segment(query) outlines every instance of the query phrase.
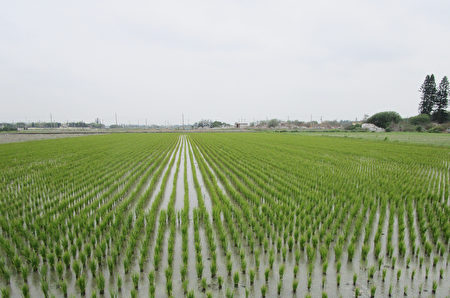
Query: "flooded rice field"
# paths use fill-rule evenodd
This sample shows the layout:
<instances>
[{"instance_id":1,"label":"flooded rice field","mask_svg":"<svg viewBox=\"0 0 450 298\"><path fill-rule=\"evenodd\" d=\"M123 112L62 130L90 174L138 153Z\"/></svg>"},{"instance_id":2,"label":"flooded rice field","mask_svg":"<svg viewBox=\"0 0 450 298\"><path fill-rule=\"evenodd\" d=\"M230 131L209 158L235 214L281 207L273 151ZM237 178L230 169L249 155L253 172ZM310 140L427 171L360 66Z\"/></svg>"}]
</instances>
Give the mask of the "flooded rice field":
<instances>
[{"instance_id":1,"label":"flooded rice field","mask_svg":"<svg viewBox=\"0 0 450 298\"><path fill-rule=\"evenodd\" d=\"M283 136L268 134L205 134L163 134L104 135L87 138L59 140L58 146L33 144L9 151L5 149L0 161L0 286L2 297L93 297L366 297L448 297L450 293L449 246L450 227L448 150L444 148L370 142L363 144L358 140L323 137Z\"/></svg>"}]
</instances>

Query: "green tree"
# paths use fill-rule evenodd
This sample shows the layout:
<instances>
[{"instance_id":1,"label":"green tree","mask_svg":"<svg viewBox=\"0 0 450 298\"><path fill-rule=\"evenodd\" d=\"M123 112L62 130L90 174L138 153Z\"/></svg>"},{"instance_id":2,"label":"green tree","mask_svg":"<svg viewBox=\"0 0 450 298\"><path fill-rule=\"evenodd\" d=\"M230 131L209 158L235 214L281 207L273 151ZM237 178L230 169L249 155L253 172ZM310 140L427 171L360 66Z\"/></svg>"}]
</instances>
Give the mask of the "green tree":
<instances>
[{"instance_id":1,"label":"green tree","mask_svg":"<svg viewBox=\"0 0 450 298\"><path fill-rule=\"evenodd\" d=\"M419 105L419 113L422 114L426 114L431 115L435 103L435 99L437 94L435 79L433 74L429 75L427 75L424 82L419 90L422 94L421 97L421 101Z\"/></svg>"},{"instance_id":2,"label":"green tree","mask_svg":"<svg viewBox=\"0 0 450 298\"><path fill-rule=\"evenodd\" d=\"M448 118L447 108L448 104L449 87L449 83L448 79L445 75L439 84L439 88L435 97L435 99L434 103L435 109L433 115L433 120L435 120L439 122L440 123L446 122Z\"/></svg>"},{"instance_id":3,"label":"green tree","mask_svg":"<svg viewBox=\"0 0 450 298\"><path fill-rule=\"evenodd\" d=\"M385 129L389 127L392 123L397 123L401 120L401 116L397 113L393 111L385 111L387 112L382 112L375 114L369 118L367 120L368 123L371 123L377 126Z\"/></svg>"},{"instance_id":4,"label":"green tree","mask_svg":"<svg viewBox=\"0 0 450 298\"><path fill-rule=\"evenodd\" d=\"M280 123L281 122L277 119L272 119L268 121L268 126L269 128L273 128L277 127Z\"/></svg>"},{"instance_id":5,"label":"green tree","mask_svg":"<svg viewBox=\"0 0 450 298\"><path fill-rule=\"evenodd\" d=\"M431 121L430 116L426 114L422 114L415 116L411 117L408 119L411 124L416 125L425 125L430 123Z\"/></svg>"}]
</instances>

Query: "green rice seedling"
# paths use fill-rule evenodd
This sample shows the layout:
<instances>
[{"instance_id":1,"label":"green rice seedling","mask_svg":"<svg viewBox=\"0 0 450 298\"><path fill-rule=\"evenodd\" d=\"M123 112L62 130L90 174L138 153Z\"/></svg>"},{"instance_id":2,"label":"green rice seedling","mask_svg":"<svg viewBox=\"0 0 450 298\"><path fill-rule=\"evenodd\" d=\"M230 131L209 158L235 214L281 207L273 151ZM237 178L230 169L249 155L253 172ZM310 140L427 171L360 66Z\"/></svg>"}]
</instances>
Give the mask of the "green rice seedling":
<instances>
[{"instance_id":1,"label":"green rice seedling","mask_svg":"<svg viewBox=\"0 0 450 298\"><path fill-rule=\"evenodd\" d=\"M214 278L215 278L217 271L217 265L215 260L213 258L213 262L212 260L210 267L211 277Z\"/></svg>"},{"instance_id":2,"label":"green rice seedling","mask_svg":"<svg viewBox=\"0 0 450 298\"><path fill-rule=\"evenodd\" d=\"M27 284L24 284L21 289L22 293L22 295L24 298L28 298L30 297L30 293L29 288Z\"/></svg>"},{"instance_id":3,"label":"green rice seedling","mask_svg":"<svg viewBox=\"0 0 450 298\"><path fill-rule=\"evenodd\" d=\"M327 292L322 292L322 298L327 298L328 297L326 293Z\"/></svg>"},{"instance_id":4,"label":"green rice seedling","mask_svg":"<svg viewBox=\"0 0 450 298\"><path fill-rule=\"evenodd\" d=\"M439 273L440 279L443 279L444 272L443 267L442 269L441 267L439 272L441 273Z\"/></svg>"},{"instance_id":5,"label":"green rice seedling","mask_svg":"<svg viewBox=\"0 0 450 298\"><path fill-rule=\"evenodd\" d=\"M71 268L70 267L70 262L71 258L68 252L66 251L63 255L62 257L67 269Z\"/></svg>"},{"instance_id":6,"label":"green rice seedling","mask_svg":"<svg viewBox=\"0 0 450 298\"><path fill-rule=\"evenodd\" d=\"M56 265L56 268L57 274L60 280L61 278L62 280L63 274L63 269L64 271L63 264L60 262L59 261Z\"/></svg>"},{"instance_id":7,"label":"green rice seedling","mask_svg":"<svg viewBox=\"0 0 450 298\"><path fill-rule=\"evenodd\" d=\"M85 294L86 288L86 279L84 275L81 275L77 280L77 282L76 282L82 296L86 295Z\"/></svg>"},{"instance_id":8,"label":"green rice seedling","mask_svg":"<svg viewBox=\"0 0 450 298\"><path fill-rule=\"evenodd\" d=\"M172 273L173 275L172 270L170 267L167 267L165 270L165 274L166 280L168 280L172 279Z\"/></svg>"},{"instance_id":9,"label":"green rice seedling","mask_svg":"<svg viewBox=\"0 0 450 298\"><path fill-rule=\"evenodd\" d=\"M96 262L93 258L91 261L90 259L89 266L91 273L94 277L96 276L96 272L97 266Z\"/></svg>"},{"instance_id":10,"label":"green rice seedling","mask_svg":"<svg viewBox=\"0 0 450 298\"><path fill-rule=\"evenodd\" d=\"M266 283L268 283L269 276L270 270L269 268L266 268L265 273L264 271L265 279Z\"/></svg>"},{"instance_id":11,"label":"green rice seedling","mask_svg":"<svg viewBox=\"0 0 450 298\"><path fill-rule=\"evenodd\" d=\"M307 285L308 290L310 290L312 285L312 279L313 278L309 277L308 276Z\"/></svg>"},{"instance_id":12,"label":"green rice seedling","mask_svg":"<svg viewBox=\"0 0 450 298\"><path fill-rule=\"evenodd\" d=\"M355 290L355 297L359 297L360 295L360 291L358 287L356 287Z\"/></svg>"},{"instance_id":13,"label":"green rice seedling","mask_svg":"<svg viewBox=\"0 0 450 298\"><path fill-rule=\"evenodd\" d=\"M266 297L267 290L267 286L265 284L261 286L261 295L262 297Z\"/></svg>"},{"instance_id":14,"label":"green rice seedling","mask_svg":"<svg viewBox=\"0 0 450 298\"><path fill-rule=\"evenodd\" d=\"M425 273L425 279L428 279L429 273L429 267L427 266L425 270L426 275Z\"/></svg>"},{"instance_id":15,"label":"green rice seedling","mask_svg":"<svg viewBox=\"0 0 450 298\"><path fill-rule=\"evenodd\" d=\"M383 258L379 258L378 261L378 270L380 270L383 262Z\"/></svg>"},{"instance_id":16,"label":"green rice seedling","mask_svg":"<svg viewBox=\"0 0 450 298\"><path fill-rule=\"evenodd\" d=\"M207 287L207 283L206 278L202 278L201 283L203 293L204 292L205 292Z\"/></svg>"},{"instance_id":17,"label":"green rice seedling","mask_svg":"<svg viewBox=\"0 0 450 298\"><path fill-rule=\"evenodd\" d=\"M365 262L367 259L368 254L370 247L368 245L364 244L362 247L361 256L363 262Z\"/></svg>"},{"instance_id":18,"label":"green rice seedling","mask_svg":"<svg viewBox=\"0 0 450 298\"><path fill-rule=\"evenodd\" d=\"M243 273L245 274L247 266L246 260L245 259L241 259L241 267L242 273Z\"/></svg>"},{"instance_id":19,"label":"green rice seedling","mask_svg":"<svg viewBox=\"0 0 450 298\"><path fill-rule=\"evenodd\" d=\"M329 262L325 261L322 266L322 274L325 275L326 275L326 272L328 267L328 263Z\"/></svg>"},{"instance_id":20,"label":"green rice seedling","mask_svg":"<svg viewBox=\"0 0 450 298\"><path fill-rule=\"evenodd\" d=\"M436 294L436 292L438 285L436 281L433 281L432 286L432 293L435 294Z\"/></svg>"},{"instance_id":21,"label":"green rice seedling","mask_svg":"<svg viewBox=\"0 0 450 298\"><path fill-rule=\"evenodd\" d=\"M188 280L184 280L182 284L183 292L184 294L188 294ZM154 293L155 285L154 287L153 285L153 295Z\"/></svg>"},{"instance_id":22,"label":"green rice seedling","mask_svg":"<svg viewBox=\"0 0 450 298\"><path fill-rule=\"evenodd\" d=\"M46 280L47 278L47 274L48 268L46 264L44 264L41 266L40 273L41 279L42 279Z\"/></svg>"},{"instance_id":23,"label":"green rice seedling","mask_svg":"<svg viewBox=\"0 0 450 298\"><path fill-rule=\"evenodd\" d=\"M382 271L382 280L384 283L386 275L387 271L388 270L384 269Z\"/></svg>"},{"instance_id":24,"label":"green rice seedling","mask_svg":"<svg viewBox=\"0 0 450 298\"><path fill-rule=\"evenodd\" d=\"M49 295L49 287L48 283L45 279L41 279L41 289L43 293L44 297L48 297Z\"/></svg>"},{"instance_id":25,"label":"green rice seedling","mask_svg":"<svg viewBox=\"0 0 450 298\"><path fill-rule=\"evenodd\" d=\"M133 288L132 290L131 288L130 294L131 298L135 298L139 295L138 294L137 290Z\"/></svg>"},{"instance_id":26,"label":"green rice seedling","mask_svg":"<svg viewBox=\"0 0 450 298\"><path fill-rule=\"evenodd\" d=\"M235 272L233 276L234 286L237 287L238 287L239 281L239 272Z\"/></svg>"},{"instance_id":27,"label":"green rice seedling","mask_svg":"<svg viewBox=\"0 0 450 298\"><path fill-rule=\"evenodd\" d=\"M22 266L21 272L24 283L27 283L28 275L28 267L26 266Z\"/></svg>"},{"instance_id":28,"label":"green rice seedling","mask_svg":"<svg viewBox=\"0 0 450 298\"><path fill-rule=\"evenodd\" d=\"M181 265L180 269L180 273L182 281L184 281L186 279L187 271L187 265L185 264L183 265Z\"/></svg>"},{"instance_id":29,"label":"green rice seedling","mask_svg":"<svg viewBox=\"0 0 450 298\"><path fill-rule=\"evenodd\" d=\"M139 273L133 273L131 277L132 277L132 281L135 289L137 290L139 286L139 280L140 276Z\"/></svg>"},{"instance_id":30,"label":"green rice seedling","mask_svg":"<svg viewBox=\"0 0 450 298\"><path fill-rule=\"evenodd\" d=\"M411 280L414 280L416 271L414 270L412 270L411 275Z\"/></svg>"},{"instance_id":31,"label":"green rice seedling","mask_svg":"<svg viewBox=\"0 0 450 298\"><path fill-rule=\"evenodd\" d=\"M79 262L80 261L74 261L72 267L75 274L75 277L78 278L81 272L81 266Z\"/></svg>"},{"instance_id":32,"label":"green rice seedling","mask_svg":"<svg viewBox=\"0 0 450 298\"><path fill-rule=\"evenodd\" d=\"M351 262L352 262L352 261L354 254L355 248L353 243L349 243L351 244L348 247L348 261Z\"/></svg>"},{"instance_id":33,"label":"green rice seedling","mask_svg":"<svg viewBox=\"0 0 450 298\"><path fill-rule=\"evenodd\" d=\"M371 297L375 297L376 289L375 285L374 287L373 285L370 289L370 291Z\"/></svg>"},{"instance_id":34,"label":"green rice seedling","mask_svg":"<svg viewBox=\"0 0 450 298\"><path fill-rule=\"evenodd\" d=\"M233 268L231 260L228 260L227 263L227 271L229 276L231 276L232 270L232 266Z\"/></svg>"},{"instance_id":35,"label":"green rice seedling","mask_svg":"<svg viewBox=\"0 0 450 298\"><path fill-rule=\"evenodd\" d=\"M173 285L172 284L172 280L166 280L166 290L169 297L171 296L172 292Z\"/></svg>"},{"instance_id":36,"label":"green rice seedling","mask_svg":"<svg viewBox=\"0 0 450 298\"><path fill-rule=\"evenodd\" d=\"M222 276L218 276L218 283L219 289L222 289L223 284L223 280Z\"/></svg>"},{"instance_id":37,"label":"green rice seedling","mask_svg":"<svg viewBox=\"0 0 450 298\"><path fill-rule=\"evenodd\" d=\"M296 249L295 254L295 261L297 265L299 264L300 260L301 254L299 249Z\"/></svg>"},{"instance_id":38,"label":"green rice seedling","mask_svg":"<svg viewBox=\"0 0 450 298\"><path fill-rule=\"evenodd\" d=\"M2 288L1 291L1 297L4 298L8 298L10 297L10 293L8 289L9 288Z\"/></svg>"},{"instance_id":39,"label":"green rice seedling","mask_svg":"<svg viewBox=\"0 0 450 298\"><path fill-rule=\"evenodd\" d=\"M337 274L337 285L339 288L341 279L341 274Z\"/></svg>"},{"instance_id":40,"label":"green rice seedling","mask_svg":"<svg viewBox=\"0 0 450 298\"><path fill-rule=\"evenodd\" d=\"M294 241L292 237L289 237L288 242L289 252L292 252L293 247L294 243Z\"/></svg>"},{"instance_id":41,"label":"green rice seedling","mask_svg":"<svg viewBox=\"0 0 450 298\"><path fill-rule=\"evenodd\" d=\"M269 257L269 266L271 270L273 268L274 260L274 256L272 253Z\"/></svg>"},{"instance_id":42,"label":"green rice seedling","mask_svg":"<svg viewBox=\"0 0 450 298\"><path fill-rule=\"evenodd\" d=\"M282 283L283 282L279 281L277 287L277 292L279 296L281 294L282 284Z\"/></svg>"},{"instance_id":43,"label":"green rice seedling","mask_svg":"<svg viewBox=\"0 0 450 298\"><path fill-rule=\"evenodd\" d=\"M369 269L369 273L368 275L369 279L373 279L375 271L375 267L373 266L372 265Z\"/></svg>"},{"instance_id":44,"label":"green rice seedling","mask_svg":"<svg viewBox=\"0 0 450 298\"><path fill-rule=\"evenodd\" d=\"M296 278L298 273L299 269L298 265L295 265L293 270L294 278Z\"/></svg>"},{"instance_id":45,"label":"green rice seedling","mask_svg":"<svg viewBox=\"0 0 450 298\"><path fill-rule=\"evenodd\" d=\"M285 267L284 264L280 266L279 269L279 278L282 280L283 279Z\"/></svg>"},{"instance_id":46,"label":"green rice seedling","mask_svg":"<svg viewBox=\"0 0 450 298\"><path fill-rule=\"evenodd\" d=\"M60 284L61 291L63 292L63 296L66 297L67 297L68 292L67 283L65 281L61 281Z\"/></svg>"},{"instance_id":47,"label":"green rice seedling","mask_svg":"<svg viewBox=\"0 0 450 298\"><path fill-rule=\"evenodd\" d=\"M250 284L251 285L255 284L254 283L255 277L255 272L252 268L249 272Z\"/></svg>"},{"instance_id":48,"label":"green rice seedling","mask_svg":"<svg viewBox=\"0 0 450 298\"><path fill-rule=\"evenodd\" d=\"M395 257L393 257L392 260L392 265L391 266L393 270L395 267L396 262L397 258Z\"/></svg>"},{"instance_id":49,"label":"green rice seedling","mask_svg":"<svg viewBox=\"0 0 450 298\"><path fill-rule=\"evenodd\" d=\"M121 276L118 276L117 279L117 288L120 293L122 289L122 280Z\"/></svg>"},{"instance_id":50,"label":"green rice seedling","mask_svg":"<svg viewBox=\"0 0 450 298\"><path fill-rule=\"evenodd\" d=\"M358 277L356 273L354 273L353 278L353 285L355 286L356 285L357 277Z\"/></svg>"},{"instance_id":51,"label":"green rice seedling","mask_svg":"<svg viewBox=\"0 0 450 298\"><path fill-rule=\"evenodd\" d=\"M13 259L12 262L15 269L17 273L20 273L21 267L22 269L22 264L20 259L19 256L16 255Z\"/></svg>"},{"instance_id":52,"label":"green rice seedling","mask_svg":"<svg viewBox=\"0 0 450 298\"><path fill-rule=\"evenodd\" d=\"M336 271L339 272L340 272L341 268L341 264L342 265L340 260L339 260L336 265Z\"/></svg>"},{"instance_id":53,"label":"green rice seedling","mask_svg":"<svg viewBox=\"0 0 450 298\"><path fill-rule=\"evenodd\" d=\"M308 266L308 276L311 276L313 272L314 266L314 264L313 263L309 263Z\"/></svg>"},{"instance_id":54,"label":"green rice seedling","mask_svg":"<svg viewBox=\"0 0 450 298\"><path fill-rule=\"evenodd\" d=\"M97 280L97 287L99 291L99 292L102 296L104 294L105 286L105 279L103 275L104 274L100 272L98 275Z\"/></svg>"},{"instance_id":55,"label":"green rice seedling","mask_svg":"<svg viewBox=\"0 0 450 298\"><path fill-rule=\"evenodd\" d=\"M298 286L298 280L294 279L293 281L292 288L294 293L296 293Z\"/></svg>"},{"instance_id":56,"label":"green rice seedling","mask_svg":"<svg viewBox=\"0 0 450 298\"><path fill-rule=\"evenodd\" d=\"M201 262L197 262L196 265L197 277L200 279L202 277L203 271L203 263Z\"/></svg>"}]
</instances>

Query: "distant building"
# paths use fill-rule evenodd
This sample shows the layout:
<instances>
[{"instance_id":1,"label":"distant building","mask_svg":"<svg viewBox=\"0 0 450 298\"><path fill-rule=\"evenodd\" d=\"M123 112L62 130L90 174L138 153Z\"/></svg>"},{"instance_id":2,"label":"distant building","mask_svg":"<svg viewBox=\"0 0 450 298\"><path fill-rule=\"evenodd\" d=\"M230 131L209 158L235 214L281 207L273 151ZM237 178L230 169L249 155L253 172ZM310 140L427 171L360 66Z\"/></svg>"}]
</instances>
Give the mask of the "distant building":
<instances>
[{"instance_id":1,"label":"distant building","mask_svg":"<svg viewBox=\"0 0 450 298\"><path fill-rule=\"evenodd\" d=\"M236 128L247 128L249 127L249 123L240 122L236 122L235 125Z\"/></svg>"},{"instance_id":2,"label":"distant building","mask_svg":"<svg viewBox=\"0 0 450 298\"><path fill-rule=\"evenodd\" d=\"M383 132L386 131L382 128L376 126L376 125L369 123L363 123L361 127L363 129L365 129L372 132Z\"/></svg>"}]
</instances>

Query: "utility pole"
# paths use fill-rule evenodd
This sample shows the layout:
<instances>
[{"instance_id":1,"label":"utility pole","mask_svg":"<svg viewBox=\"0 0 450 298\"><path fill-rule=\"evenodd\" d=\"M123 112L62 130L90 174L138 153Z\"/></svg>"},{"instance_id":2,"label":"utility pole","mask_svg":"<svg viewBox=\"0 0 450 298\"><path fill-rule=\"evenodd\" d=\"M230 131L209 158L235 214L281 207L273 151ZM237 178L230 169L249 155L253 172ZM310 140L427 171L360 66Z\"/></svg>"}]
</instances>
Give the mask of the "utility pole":
<instances>
[{"instance_id":1,"label":"utility pole","mask_svg":"<svg viewBox=\"0 0 450 298\"><path fill-rule=\"evenodd\" d=\"M182 113L182 127L184 131L184 113Z\"/></svg>"},{"instance_id":2,"label":"utility pole","mask_svg":"<svg viewBox=\"0 0 450 298\"><path fill-rule=\"evenodd\" d=\"M50 112L50 122L52 128L53 126L53 122L52 115Z\"/></svg>"},{"instance_id":3,"label":"utility pole","mask_svg":"<svg viewBox=\"0 0 450 298\"><path fill-rule=\"evenodd\" d=\"M115 113L115 121L116 127L118 125L117 118L117 113Z\"/></svg>"}]
</instances>

